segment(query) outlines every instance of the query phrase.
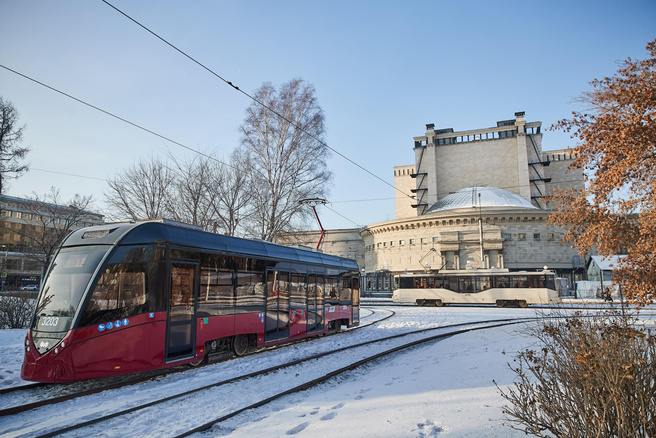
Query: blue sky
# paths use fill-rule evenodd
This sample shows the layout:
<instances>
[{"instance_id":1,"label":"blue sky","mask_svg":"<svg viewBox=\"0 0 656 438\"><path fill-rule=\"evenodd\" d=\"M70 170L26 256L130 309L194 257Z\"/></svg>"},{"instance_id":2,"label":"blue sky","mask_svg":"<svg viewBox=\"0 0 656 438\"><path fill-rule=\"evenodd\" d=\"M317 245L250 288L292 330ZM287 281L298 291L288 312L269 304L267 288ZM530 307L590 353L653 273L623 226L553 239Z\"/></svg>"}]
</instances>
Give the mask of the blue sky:
<instances>
[{"instance_id":1,"label":"blue sky","mask_svg":"<svg viewBox=\"0 0 656 438\"><path fill-rule=\"evenodd\" d=\"M592 78L612 74L625 56L645 57L644 44L656 36L656 5L653 1L517 2L460 1L374 2L332 1L326 2L114 1L117 5L250 92L267 80L276 85L298 76L313 84L326 115L326 140L330 145L391 182L393 165L413 163L412 136L423 134L425 122L458 130L493 126L497 120L512 118L515 111L525 110L528 120L540 120L547 126L580 107L576 100ZM0 62L194 147L225 157L240 142L238 129L250 101L178 55L97 0L57 2L0 0ZM94 195L96 208L104 208L105 182L57 175L36 170L43 169L107 178L127 167L139 158L153 156L186 158L189 153L1 70L0 95L15 104L25 125L25 141L32 149L29 160L34 170L11 184L10 194L42 193L56 185L67 198L77 193ZM329 198L333 208L362 225L394 217L394 199L364 202L339 202L358 199L394 197L393 190L334 155L328 163L335 176ZM547 132L542 143L546 150L572 145L566 134ZM351 227L351 223L323 208L322 218L328 227Z\"/></svg>"}]
</instances>

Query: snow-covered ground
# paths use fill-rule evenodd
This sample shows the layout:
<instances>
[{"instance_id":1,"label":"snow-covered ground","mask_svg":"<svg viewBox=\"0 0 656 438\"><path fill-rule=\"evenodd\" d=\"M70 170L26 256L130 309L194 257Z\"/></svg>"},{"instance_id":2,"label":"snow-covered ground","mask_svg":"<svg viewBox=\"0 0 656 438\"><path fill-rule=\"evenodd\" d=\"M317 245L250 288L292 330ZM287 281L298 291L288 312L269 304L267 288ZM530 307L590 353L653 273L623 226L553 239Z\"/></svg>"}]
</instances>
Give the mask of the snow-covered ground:
<instances>
[{"instance_id":1,"label":"snow-covered ground","mask_svg":"<svg viewBox=\"0 0 656 438\"><path fill-rule=\"evenodd\" d=\"M505 385L511 377L504 365L513 358L501 352L510 353L529 345L531 340L517 333L515 326L465 334L396 354L359 370L329 381L319 388L290 396L255 411L248 411L210 431L210 435L259 436L286 436L292 434L311 436L433 436L447 432L453 436L506 436L510 431L499 422L501 400L492 383L492 378ZM449 324L503 318L521 318L544 314L544 310L534 309L377 307L362 310L362 323L366 324L394 311L396 315L389 319L359 330L321 338L177 373L135 385L75 399L9 417L0 417L0 436L26 436L42 434L59 428L215 382L341 347L423 328L440 327ZM339 353L252 379L201 391L183 398L75 432L73 436L170 436L318 376L372 354L428 335L417 334ZM0 372L11 369L18 373L22 356L23 332L2 334L17 343L18 350L3 349L1 354L7 365ZM0 408L32 401L24 394L7 394L0 397Z\"/></svg>"},{"instance_id":2,"label":"snow-covered ground","mask_svg":"<svg viewBox=\"0 0 656 438\"><path fill-rule=\"evenodd\" d=\"M0 388L27 383L20 378L20 370L22 363L24 350L23 345L26 333L26 329L6 329L0 331Z\"/></svg>"},{"instance_id":3,"label":"snow-covered ground","mask_svg":"<svg viewBox=\"0 0 656 438\"><path fill-rule=\"evenodd\" d=\"M493 379L503 388L512 382L513 376L506 365L517 350L529 347L534 340L526 337L515 325L462 334L440 342L427 344L396 355L305 392L290 396L253 411L249 411L224 423L210 432L212 436L248 437L261 436L274 437L295 436L304 437L435 437L443 434L451 437L510 436L525 436L503 424L502 400L494 384Z\"/></svg>"}]
</instances>

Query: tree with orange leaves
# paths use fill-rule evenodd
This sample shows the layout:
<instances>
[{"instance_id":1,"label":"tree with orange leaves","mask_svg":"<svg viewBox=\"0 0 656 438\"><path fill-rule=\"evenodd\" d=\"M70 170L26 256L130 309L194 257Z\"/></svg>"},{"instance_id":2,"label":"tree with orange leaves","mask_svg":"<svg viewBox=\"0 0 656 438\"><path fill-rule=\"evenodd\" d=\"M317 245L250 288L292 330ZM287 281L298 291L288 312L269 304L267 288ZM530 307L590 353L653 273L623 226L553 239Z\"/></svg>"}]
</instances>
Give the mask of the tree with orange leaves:
<instances>
[{"instance_id":1,"label":"tree with orange leaves","mask_svg":"<svg viewBox=\"0 0 656 438\"><path fill-rule=\"evenodd\" d=\"M642 304L656 300L656 39L647 44L648 58L643 60L625 59L615 75L591 81L592 90L583 95L581 99L591 107L591 112L573 112L571 119L560 120L553 127L569 133L581 142L576 149L577 157L571 166L584 169L586 176L586 188L578 192L564 191L554 195L559 206L549 219L566 230L565 239L572 241L581 254L595 249L602 255L627 253L615 274L615 279L628 299Z\"/></svg>"}]
</instances>

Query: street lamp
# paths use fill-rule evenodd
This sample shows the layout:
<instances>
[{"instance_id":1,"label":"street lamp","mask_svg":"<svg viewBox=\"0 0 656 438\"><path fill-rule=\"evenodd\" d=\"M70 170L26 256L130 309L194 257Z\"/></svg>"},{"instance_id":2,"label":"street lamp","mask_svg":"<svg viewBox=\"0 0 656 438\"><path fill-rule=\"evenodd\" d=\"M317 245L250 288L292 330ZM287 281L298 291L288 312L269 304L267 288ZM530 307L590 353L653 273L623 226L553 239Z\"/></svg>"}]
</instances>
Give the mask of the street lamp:
<instances>
[{"instance_id":1,"label":"street lamp","mask_svg":"<svg viewBox=\"0 0 656 438\"><path fill-rule=\"evenodd\" d=\"M7 245L2 244L4 245L0 245L0 248L4 249L4 251L2 263L2 270L0 273L1 282L0 283L0 290L4 290L5 288L5 281L7 274L6 269L6 265L8 253L8 249Z\"/></svg>"}]
</instances>

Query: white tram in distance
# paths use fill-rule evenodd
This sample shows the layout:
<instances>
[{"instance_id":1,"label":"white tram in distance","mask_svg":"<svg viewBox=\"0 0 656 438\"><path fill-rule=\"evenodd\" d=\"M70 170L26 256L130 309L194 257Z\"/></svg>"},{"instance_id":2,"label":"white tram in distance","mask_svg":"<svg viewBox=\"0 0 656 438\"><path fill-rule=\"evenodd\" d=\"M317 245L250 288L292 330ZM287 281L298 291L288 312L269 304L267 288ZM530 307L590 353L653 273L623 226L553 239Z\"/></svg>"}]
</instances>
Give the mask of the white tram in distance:
<instances>
[{"instance_id":1,"label":"white tram in distance","mask_svg":"<svg viewBox=\"0 0 656 438\"><path fill-rule=\"evenodd\" d=\"M422 306L443 306L449 304L495 304L500 307L526 307L530 304L553 304L561 302L556 288L554 272L549 271L531 272L526 271L512 272L505 270L477 270L434 274L428 273L399 275L395 277L395 289L393 293L393 301L398 303L415 304Z\"/></svg>"}]
</instances>

